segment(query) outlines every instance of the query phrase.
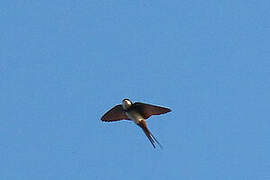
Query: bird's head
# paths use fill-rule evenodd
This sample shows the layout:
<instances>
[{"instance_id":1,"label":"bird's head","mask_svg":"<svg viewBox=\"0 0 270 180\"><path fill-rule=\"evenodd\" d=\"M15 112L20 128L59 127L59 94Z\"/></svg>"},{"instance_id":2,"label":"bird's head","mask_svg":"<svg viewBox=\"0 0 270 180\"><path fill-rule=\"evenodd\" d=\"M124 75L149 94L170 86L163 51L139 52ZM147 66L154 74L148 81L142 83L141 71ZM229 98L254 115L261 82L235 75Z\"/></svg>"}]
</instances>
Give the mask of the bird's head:
<instances>
[{"instance_id":1,"label":"bird's head","mask_svg":"<svg viewBox=\"0 0 270 180\"><path fill-rule=\"evenodd\" d=\"M132 106L132 104L131 100L127 99L123 99L122 104L123 109L126 110Z\"/></svg>"}]
</instances>

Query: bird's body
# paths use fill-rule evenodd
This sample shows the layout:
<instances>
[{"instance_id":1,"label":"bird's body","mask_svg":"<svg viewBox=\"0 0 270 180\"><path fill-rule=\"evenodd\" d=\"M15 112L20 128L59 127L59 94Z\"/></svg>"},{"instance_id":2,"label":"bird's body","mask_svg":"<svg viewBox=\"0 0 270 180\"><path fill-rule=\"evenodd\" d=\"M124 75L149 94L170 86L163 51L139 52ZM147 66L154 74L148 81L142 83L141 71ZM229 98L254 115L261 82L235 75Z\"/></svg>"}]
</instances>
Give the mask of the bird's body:
<instances>
[{"instance_id":1,"label":"bird's body","mask_svg":"<svg viewBox=\"0 0 270 180\"><path fill-rule=\"evenodd\" d=\"M125 113L129 119L131 119L134 123L138 124L140 121L145 120L142 116L141 114L134 110L129 110L131 111L125 112Z\"/></svg>"},{"instance_id":2,"label":"bird's body","mask_svg":"<svg viewBox=\"0 0 270 180\"><path fill-rule=\"evenodd\" d=\"M162 147L161 145L152 134L149 130L147 126L146 120L152 115L157 115L166 113L171 111L170 109L163 107L148 104L137 102L133 104L129 99L125 99L122 101L122 105L117 105L110 110L102 116L101 120L109 122L113 121L124 120L131 120L136 124L141 127L155 149L155 143L159 144L160 147Z\"/></svg>"}]
</instances>

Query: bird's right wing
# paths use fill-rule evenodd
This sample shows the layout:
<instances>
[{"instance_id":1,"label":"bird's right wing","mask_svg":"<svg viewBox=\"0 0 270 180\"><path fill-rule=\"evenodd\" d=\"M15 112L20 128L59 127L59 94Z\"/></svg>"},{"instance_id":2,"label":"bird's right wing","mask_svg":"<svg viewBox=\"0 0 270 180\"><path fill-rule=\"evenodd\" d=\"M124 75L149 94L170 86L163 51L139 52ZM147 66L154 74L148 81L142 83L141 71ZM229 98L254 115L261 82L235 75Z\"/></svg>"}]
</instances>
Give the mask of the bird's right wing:
<instances>
[{"instance_id":1,"label":"bird's right wing","mask_svg":"<svg viewBox=\"0 0 270 180\"><path fill-rule=\"evenodd\" d=\"M109 122L123 120L130 120L125 113L123 109L122 105L117 105L103 115L101 119L102 121Z\"/></svg>"}]
</instances>

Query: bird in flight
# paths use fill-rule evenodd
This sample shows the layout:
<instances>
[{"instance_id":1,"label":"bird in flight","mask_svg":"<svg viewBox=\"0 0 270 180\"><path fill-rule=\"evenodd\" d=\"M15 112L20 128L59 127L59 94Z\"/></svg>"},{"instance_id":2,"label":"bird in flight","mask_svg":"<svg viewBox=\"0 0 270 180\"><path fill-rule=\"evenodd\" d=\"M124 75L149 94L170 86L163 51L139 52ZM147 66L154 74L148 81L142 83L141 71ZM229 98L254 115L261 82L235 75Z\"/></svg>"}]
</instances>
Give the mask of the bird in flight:
<instances>
[{"instance_id":1,"label":"bird in flight","mask_svg":"<svg viewBox=\"0 0 270 180\"><path fill-rule=\"evenodd\" d=\"M124 99L121 104L115 106L107 112L102 116L101 120L106 122L110 122L122 120L131 120L140 127L141 127L144 132L155 149L156 147L156 142L162 149L162 146L153 135L148 128L146 121L150 116L154 115L158 115L167 113L171 111L169 108L162 107L154 105L138 102L132 103L132 101L128 99Z\"/></svg>"}]
</instances>

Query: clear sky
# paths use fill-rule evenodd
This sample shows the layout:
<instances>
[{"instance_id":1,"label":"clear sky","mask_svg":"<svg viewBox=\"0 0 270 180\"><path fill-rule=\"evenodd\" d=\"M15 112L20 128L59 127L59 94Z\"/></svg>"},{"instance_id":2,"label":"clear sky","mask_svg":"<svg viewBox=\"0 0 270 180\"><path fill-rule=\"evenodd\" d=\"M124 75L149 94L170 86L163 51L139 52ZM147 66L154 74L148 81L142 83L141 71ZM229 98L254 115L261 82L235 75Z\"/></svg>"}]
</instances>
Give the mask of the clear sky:
<instances>
[{"instance_id":1,"label":"clear sky","mask_svg":"<svg viewBox=\"0 0 270 180\"><path fill-rule=\"evenodd\" d=\"M203 0L168 1L162 0L149 1L145 0L127 1L92 0L88 1L70 0L41 1L22 0L2 0L0 6L0 180L47 180L56 179L75 180L127 180L147 179L164 180L270 180L270 121L269 117L270 89L270 0L229 0L225 1ZM160 116L152 116L148 121L150 130L164 146L163 150L153 148L141 129L131 122L127 121L111 123L103 123L100 119L103 114L116 104L120 104L123 98L170 107L173 112Z\"/></svg>"}]
</instances>

